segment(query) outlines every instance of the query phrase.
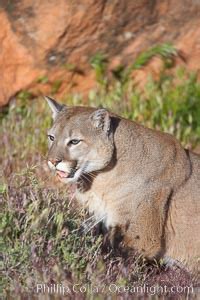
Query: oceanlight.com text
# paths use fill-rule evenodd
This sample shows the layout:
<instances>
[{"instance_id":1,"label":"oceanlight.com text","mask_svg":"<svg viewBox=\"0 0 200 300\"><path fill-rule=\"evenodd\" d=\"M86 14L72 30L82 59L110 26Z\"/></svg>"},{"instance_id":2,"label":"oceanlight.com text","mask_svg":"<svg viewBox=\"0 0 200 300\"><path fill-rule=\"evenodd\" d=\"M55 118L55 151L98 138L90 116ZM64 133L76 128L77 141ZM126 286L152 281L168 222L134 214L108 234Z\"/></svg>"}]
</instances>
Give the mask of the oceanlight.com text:
<instances>
[{"instance_id":1,"label":"oceanlight.com text","mask_svg":"<svg viewBox=\"0 0 200 300\"><path fill-rule=\"evenodd\" d=\"M95 285L79 284L79 283L71 285L57 284L51 284L39 283L36 285L35 292L38 294L54 294L61 295L78 294L82 293L83 294L87 293L88 294L122 294L126 293L129 294L142 295L147 294L151 295L182 294L188 295L194 293L193 286L179 286L181 285L174 286L170 286L162 285L164 286L153 285L151 286L147 284L136 286L131 285L123 286L118 285L114 283L107 285L103 285L101 286Z\"/></svg>"}]
</instances>

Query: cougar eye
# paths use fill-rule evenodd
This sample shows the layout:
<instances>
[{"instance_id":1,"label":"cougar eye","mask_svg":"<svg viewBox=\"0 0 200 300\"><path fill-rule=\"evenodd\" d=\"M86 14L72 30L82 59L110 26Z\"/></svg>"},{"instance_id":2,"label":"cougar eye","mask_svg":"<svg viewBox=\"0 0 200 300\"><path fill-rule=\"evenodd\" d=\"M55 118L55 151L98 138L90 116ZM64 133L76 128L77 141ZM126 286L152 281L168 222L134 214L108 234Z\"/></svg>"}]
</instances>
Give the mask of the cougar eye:
<instances>
[{"instance_id":1,"label":"cougar eye","mask_svg":"<svg viewBox=\"0 0 200 300\"><path fill-rule=\"evenodd\" d=\"M73 140L69 141L68 145L77 145L80 141L81 140L75 139L71 139Z\"/></svg>"},{"instance_id":2,"label":"cougar eye","mask_svg":"<svg viewBox=\"0 0 200 300\"><path fill-rule=\"evenodd\" d=\"M48 135L48 138L52 141L54 141L54 136L50 135Z\"/></svg>"}]
</instances>

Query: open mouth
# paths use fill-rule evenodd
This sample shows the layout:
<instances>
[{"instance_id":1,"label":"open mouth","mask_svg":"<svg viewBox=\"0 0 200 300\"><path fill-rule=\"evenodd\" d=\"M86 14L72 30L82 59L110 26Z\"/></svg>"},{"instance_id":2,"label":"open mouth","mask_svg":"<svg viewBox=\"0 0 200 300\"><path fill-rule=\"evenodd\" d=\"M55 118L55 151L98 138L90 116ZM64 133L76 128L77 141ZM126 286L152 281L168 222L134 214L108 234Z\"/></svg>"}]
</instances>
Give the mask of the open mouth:
<instances>
[{"instance_id":1,"label":"open mouth","mask_svg":"<svg viewBox=\"0 0 200 300\"><path fill-rule=\"evenodd\" d=\"M77 170L78 169L74 169L72 170L70 171L72 172L66 172L58 170L56 170L56 174L59 178L63 179L68 178L73 178Z\"/></svg>"}]
</instances>

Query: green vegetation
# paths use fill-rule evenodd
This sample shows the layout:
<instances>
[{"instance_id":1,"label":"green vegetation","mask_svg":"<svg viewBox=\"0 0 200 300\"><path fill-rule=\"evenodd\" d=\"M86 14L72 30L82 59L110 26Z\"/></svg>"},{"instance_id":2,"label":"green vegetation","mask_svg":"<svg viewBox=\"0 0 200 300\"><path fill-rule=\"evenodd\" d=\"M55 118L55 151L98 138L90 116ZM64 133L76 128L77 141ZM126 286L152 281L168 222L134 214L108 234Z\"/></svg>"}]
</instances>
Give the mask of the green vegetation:
<instances>
[{"instance_id":1,"label":"green vegetation","mask_svg":"<svg viewBox=\"0 0 200 300\"><path fill-rule=\"evenodd\" d=\"M52 94L56 94L59 90L62 84L62 80L58 80L60 79L56 80L52 83L52 89L51 90Z\"/></svg>"},{"instance_id":2,"label":"green vegetation","mask_svg":"<svg viewBox=\"0 0 200 300\"><path fill-rule=\"evenodd\" d=\"M89 223L89 216L81 208L76 206L71 189L56 184L46 168L45 157L47 149L46 132L51 123L50 113L43 98L30 100L33 96L27 91L22 91L14 101L0 115L0 231L0 285L2 293L11 299L13 292L26 296L31 294L37 283L59 283L63 282L71 286L77 283L100 286L108 285L113 282L119 285L129 285L136 286L145 283L153 285L156 281L173 285L177 284L190 285L193 280L182 270L169 270L162 266L162 262L149 264L142 258L132 254L126 257L126 253L122 246L116 253L110 247L105 236L98 234L98 230L94 228L85 235L83 225ZM155 47L143 53L128 67L120 66L108 73L108 59L102 54L98 54L91 59L91 66L95 71L97 79L97 88L88 93L88 104L95 106L104 106L119 114L153 128L159 129L176 135L185 146L194 147L200 142L200 85L196 75L178 66L175 71L170 72L174 57L178 54L172 46L164 44ZM138 86L134 78L135 71L148 63L155 54L163 59L163 66L158 80L153 80L150 76L143 88ZM81 104L81 95L67 95L63 101L67 104ZM60 88L61 82L57 82L52 88L52 94ZM44 83L48 79L41 77L38 82ZM175 271L177 276L172 276Z\"/></svg>"},{"instance_id":3,"label":"green vegetation","mask_svg":"<svg viewBox=\"0 0 200 300\"><path fill-rule=\"evenodd\" d=\"M49 80L47 76L45 75L38 77L37 82L38 83L45 84L49 82Z\"/></svg>"},{"instance_id":4,"label":"green vegetation","mask_svg":"<svg viewBox=\"0 0 200 300\"><path fill-rule=\"evenodd\" d=\"M128 67L120 65L114 70L108 79L107 62L104 56L99 54L93 59L91 64L95 71L98 84L97 90L89 92L89 104L96 106L102 106L107 107L119 114L138 122L143 123L146 127L155 128L173 134L187 146L194 146L200 142L200 84L196 73L192 73L179 66L176 68L175 73L169 72L174 63L174 57L178 55L176 51L172 46L164 44L156 46L145 52L140 54L132 65ZM137 84L134 80L134 72L148 63L153 56L161 56L163 62L163 66L160 72L159 80L153 80L150 75L144 88L138 88Z\"/></svg>"}]
</instances>

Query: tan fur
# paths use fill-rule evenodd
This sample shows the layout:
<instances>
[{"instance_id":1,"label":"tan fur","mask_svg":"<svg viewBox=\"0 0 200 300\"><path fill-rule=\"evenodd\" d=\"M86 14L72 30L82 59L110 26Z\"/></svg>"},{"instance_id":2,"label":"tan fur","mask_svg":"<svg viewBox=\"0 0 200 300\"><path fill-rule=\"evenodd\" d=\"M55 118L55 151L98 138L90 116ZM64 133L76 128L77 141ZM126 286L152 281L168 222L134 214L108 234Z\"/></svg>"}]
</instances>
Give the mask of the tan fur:
<instances>
[{"instance_id":1,"label":"tan fur","mask_svg":"<svg viewBox=\"0 0 200 300\"><path fill-rule=\"evenodd\" d=\"M120 228L127 244L150 259L163 257L170 261L178 261L194 271L198 271L200 254L200 156L184 149L176 139L171 135L146 128L134 122L127 120L101 109L78 107L60 107L54 100L47 98L53 112L55 120L50 133L55 136L55 141L50 143L48 158L50 168L55 171L60 170L69 174L72 170L76 170L74 177L60 179L65 183L77 181L76 198L89 208L90 213L95 215L97 221L102 220L108 228ZM72 139L82 139L80 143L74 146L66 144ZM55 160L59 162L56 166L50 162Z\"/></svg>"}]
</instances>

